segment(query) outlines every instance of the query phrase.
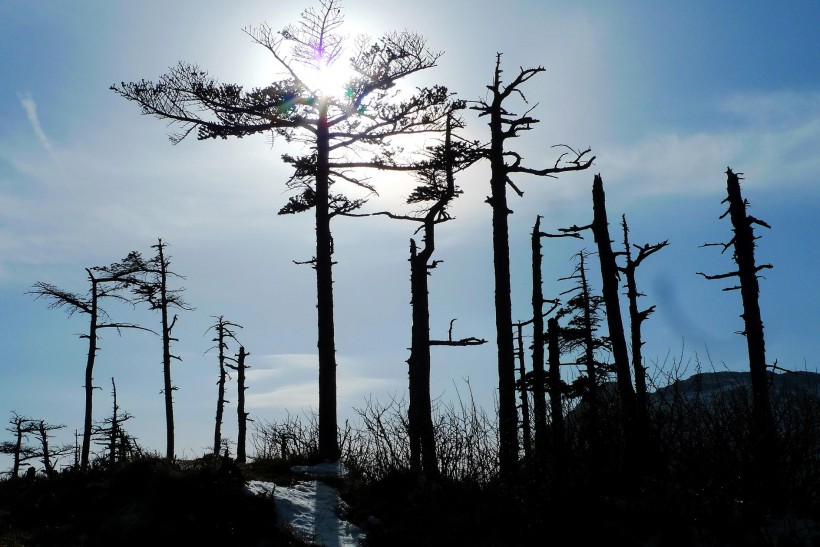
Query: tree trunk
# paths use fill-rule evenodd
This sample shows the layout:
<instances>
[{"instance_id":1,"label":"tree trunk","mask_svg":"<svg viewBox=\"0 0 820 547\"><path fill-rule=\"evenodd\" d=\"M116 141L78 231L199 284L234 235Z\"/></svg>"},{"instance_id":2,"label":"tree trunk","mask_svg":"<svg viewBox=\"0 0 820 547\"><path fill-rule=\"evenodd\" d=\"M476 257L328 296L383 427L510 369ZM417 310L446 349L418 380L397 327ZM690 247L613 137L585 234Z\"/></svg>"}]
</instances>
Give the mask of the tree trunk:
<instances>
[{"instance_id":1,"label":"tree trunk","mask_svg":"<svg viewBox=\"0 0 820 547\"><path fill-rule=\"evenodd\" d=\"M765 345L763 325L759 303L759 286L757 273L762 267L757 266L755 260L755 238L752 225L756 223L769 226L746 214L747 205L742 196L739 182L740 177L731 170L727 168L727 199L729 206L728 212L734 229L734 257L737 264L743 308L742 318L744 322L749 361L753 400L753 431L752 435L754 455L756 460L753 476L774 476L774 448L776 440L771 408L765 352ZM773 484L771 479L766 487L757 488L763 496L767 495L766 489Z\"/></svg>"},{"instance_id":2,"label":"tree trunk","mask_svg":"<svg viewBox=\"0 0 820 547\"><path fill-rule=\"evenodd\" d=\"M327 105L321 105L316 139L317 153L316 197L316 248L315 267L317 279L318 354L319 366L319 455L321 459L328 461L336 460L340 457L337 433L335 335L334 331L332 263L333 243L330 227L329 194L329 132L327 114Z\"/></svg>"},{"instance_id":3,"label":"tree trunk","mask_svg":"<svg viewBox=\"0 0 820 547\"><path fill-rule=\"evenodd\" d=\"M529 390L527 385L522 332L523 324L519 322L515 324L517 332L517 355L519 362L519 378L521 387L520 392L522 421L523 443L524 456L526 460L532 460L532 450L531 421L530 417L528 396Z\"/></svg>"},{"instance_id":4,"label":"tree trunk","mask_svg":"<svg viewBox=\"0 0 820 547\"><path fill-rule=\"evenodd\" d=\"M493 254L495 289L494 298L498 353L497 358L499 381L498 395L499 405L499 461L501 475L508 479L515 475L518 468L518 417L515 399L515 371L512 323L508 216L512 212L508 209L506 192L507 176L504 160L501 96L496 96L490 116L491 142L490 160L491 166L491 194L489 201L492 208ZM500 70L497 66L495 74L496 88L498 88L500 79Z\"/></svg>"},{"instance_id":5,"label":"tree trunk","mask_svg":"<svg viewBox=\"0 0 820 547\"><path fill-rule=\"evenodd\" d=\"M97 281L89 271L89 278L91 282L91 300L88 337L89 345L85 375L85 407L82 448L81 451L81 469L86 470L89 464L90 448L92 429L93 385L93 370L97 350L98 304L98 286Z\"/></svg>"},{"instance_id":6,"label":"tree trunk","mask_svg":"<svg viewBox=\"0 0 820 547\"><path fill-rule=\"evenodd\" d=\"M225 400L225 391L226 377L224 348L225 344L224 340L225 336L224 326L220 317L218 325L217 341L219 350L219 367L218 394L215 421L214 444L214 455L218 457L221 453L222 438L221 435L221 425L223 420L223 416Z\"/></svg>"},{"instance_id":7,"label":"tree trunk","mask_svg":"<svg viewBox=\"0 0 820 547\"><path fill-rule=\"evenodd\" d=\"M236 455L236 463L245 463L246 459L246 441L247 421L248 413L245 412L245 381L246 377L245 372L246 368L245 361L247 354L244 347L240 346L239 353L237 357L237 405L238 427Z\"/></svg>"},{"instance_id":8,"label":"tree trunk","mask_svg":"<svg viewBox=\"0 0 820 547\"><path fill-rule=\"evenodd\" d=\"M172 462L175 456L174 441L173 388L171 377L171 363L172 357L170 348L171 344L171 331L174 324L169 324L168 311L169 303L167 291L167 266L164 255L162 241L157 245L160 271L160 306L162 327L163 359L163 373L166 422L166 458L168 462Z\"/></svg>"},{"instance_id":9,"label":"tree trunk","mask_svg":"<svg viewBox=\"0 0 820 547\"><path fill-rule=\"evenodd\" d=\"M636 409L635 392L632 385L629 358L621 315L619 297L619 281L618 268L612 248L609 232L603 185L600 175L595 175L592 194L593 198L593 218L592 229L598 249L602 280L602 295L606 309L606 313L609 335L616 373L616 377L621 409L621 417L625 446L624 462L630 475L629 467L635 465L638 451L635 424Z\"/></svg>"},{"instance_id":10,"label":"tree trunk","mask_svg":"<svg viewBox=\"0 0 820 547\"><path fill-rule=\"evenodd\" d=\"M562 399L562 388L560 370L560 349L559 345L560 333L560 327L556 318L549 318L548 323L548 334L549 354L548 358L549 364L549 381L551 420L553 467L553 483L560 494L566 467L566 446Z\"/></svg>"},{"instance_id":11,"label":"tree trunk","mask_svg":"<svg viewBox=\"0 0 820 547\"><path fill-rule=\"evenodd\" d=\"M533 227L531 243L532 247L532 293L533 333L532 361L534 385L533 389L535 424L535 442L537 457L540 460L545 457L544 450L547 439L547 418L545 394L544 387L545 383L544 364L544 348L545 342L544 333L542 275L541 268L542 263L541 246L540 216L538 216Z\"/></svg>"}]
</instances>

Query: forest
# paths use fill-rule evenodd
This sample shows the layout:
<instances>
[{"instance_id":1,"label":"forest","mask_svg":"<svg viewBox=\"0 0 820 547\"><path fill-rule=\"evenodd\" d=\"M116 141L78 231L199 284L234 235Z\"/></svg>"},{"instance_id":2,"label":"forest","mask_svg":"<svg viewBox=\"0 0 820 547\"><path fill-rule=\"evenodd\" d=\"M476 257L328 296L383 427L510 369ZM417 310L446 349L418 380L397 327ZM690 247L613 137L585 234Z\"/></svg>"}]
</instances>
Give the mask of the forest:
<instances>
[{"instance_id":1,"label":"forest","mask_svg":"<svg viewBox=\"0 0 820 547\"><path fill-rule=\"evenodd\" d=\"M68 315L82 345L61 358L82 387L82 411L67 408L58 418L39 415L35 400L28 409L11 408L0 450L9 466L0 482L0 545L99 545L191 540L231 545L311 545L313 540L276 528L272 500L242 490L253 479L293 486L293 466L341 461L348 475L322 479L338 490L347 507L347 518L365 532L367 545L527 545L607 542L626 545L814 545L820 542L820 376L804 363L782 363L767 352L766 309L761 304L767 271L795 266L770 262L758 245L774 230L739 164L712 174L723 195L709 214L720 239L700 242L708 269L686 264L704 292L738 318L724 329L743 342L743 361L732 370L701 356L646 356L647 330L664 304L642 273L678 243L661 231L650 233L611 203L621 186L609 188L594 147L539 137L544 108L530 92L533 82L551 76L544 66L523 66L502 52L483 60L490 76L483 90L453 91L441 83L413 88L416 75L434 73L442 55L420 34L407 30L346 39L344 8L338 0L321 0L287 27L249 26L243 32L274 64L280 78L262 87L225 83L195 63L182 61L157 78L117 82L108 91L139 115L162 121L174 146L264 137L290 173L270 214L298 224L302 257L263 250L300 269L312 292L296 291L288 303L269 305L314 310L316 409L292 408L284 419L273 419L253 403L257 351L243 333L254 327L232 308L202 311L186 294L186 282L198 272L180 271L172 241L159 237L77 272L72 287L33 278L24 297L51 313ZM368 396L353 408L344 408L344 337L356 331L338 321L346 261L364 260L365 245L333 236L352 224L379 231L388 223L404 253L404 271L390 271L403 282L406 322L402 388L386 399ZM454 204L471 196L481 200L492 258L484 265L492 307L495 332L474 332L468 305L449 310L439 272L461 268L450 256L449 230L460 230ZM141 416L132 414L105 348L118 337L151 346L155 360L141 372L161 379L152 429L163 431L163 446L147 446L129 429ZM181 451L177 369L191 359L178 328L195 315L209 322L201 341L200 372L212 386L207 415L198 416L213 431L200 452ZM556 223L549 206L531 219L529 234L511 229L510 216L532 196L529 188L545 184L582 186L585 214L567 224ZM457 397L442 399L433 379L446 375L450 354L468 361L479 348L489 351L492 383L491 405L477 399L470 379L451 377ZM237 277L255 279L254 265L230 264ZM537 141L540 156L522 153L521 141ZM387 199L403 180L401 200Z\"/></svg>"}]
</instances>

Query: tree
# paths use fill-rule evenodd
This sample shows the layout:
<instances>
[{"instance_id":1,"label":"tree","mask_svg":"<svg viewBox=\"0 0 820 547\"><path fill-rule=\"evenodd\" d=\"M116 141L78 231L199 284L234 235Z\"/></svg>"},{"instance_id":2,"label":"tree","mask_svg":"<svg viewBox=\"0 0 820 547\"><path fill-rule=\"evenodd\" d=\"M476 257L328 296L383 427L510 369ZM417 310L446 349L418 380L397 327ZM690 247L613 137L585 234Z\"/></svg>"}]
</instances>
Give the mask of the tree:
<instances>
[{"instance_id":1,"label":"tree","mask_svg":"<svg viewBox=\"0 0 820 547\"><path fill-rule=\"evenodd\" d=\"M250 367L245 364L245 359L250 354L246 352L244 347L240 345L239 352L234 359L229 359L236 363L232 365L226 362L227 367L237 372L237 406L238 428L237 438L236 463L245 463L246 459L246 442L247 422L249 414L245 410L245 392L247 388L245 385L246 376L245 372Z\"/></svg>"},{"instance_id":2,"label":"tree","mask_svg":"<svg viewBox=\"0 0 820 547\"><path fill-rule=\"evenodd\" d=\"M720 203L728 203L728 210L721 215L720 220L729 215L733 228L734 235L729 242L708 244L703 246L720 246L723 252L732 247L737 270L723 274L709 275L702 272L696 272L707 279L712 280L738 277L739 285L722 289L726 291L740 290L743 309L742 317L745 329L739 333L746 337L752 388L753 416L752 433L753 449L757 468L751 475L755 482L761 475L771 475L775 435L769 391L769 384L766 361L763 325L759 303L759 289L758 274L761 270L774 268L770 263L756 265L754 225L771 228L769 224L747 213L748 203L742 196L740 182L742 173L735 173L727 167L727 197Z\"/></svg>"},{"instance_id":3,"label":"tree","mask_svg":"<svg viewBox=\"0 0 820 547\"><path fill-rule=\"evenodd\" d=\"M99 333L103 329L115 329L119 332L125 329L136 329L154 332L149 329L133 324L114 321L100 304L106 299L125 302L134 303L121 293L128 288L139 284L139 277L143 272L144 263L138 252L132 252L125 259L106 267L86 268L90 287L88 293L84 296L62 290L51 284L43 282L37 282L29 293L49 301L49 308L64 308L70 317L77 313L88 315L89 321L88 333L79 336L88 340L88 348L85 372L85 408L82 449L80 466L84 469L88 468L92 429L93 387L93 372L98 346Z\"/></svg>"},{"instance_id":4,"label":"tree","mask_svg":"<svg viewBox=\"0 0 820 547\"><path fill-rule=\"evenodd\" d=\"M451 321L447 340L432 340L430 336L430 321L428 276L443 261L432 259L435 249L435 226L452 219L448 209L451 201L462 192L455 186L454 171L465 168L476 160L471 145L460 141L454 141L453 134L454 128L463 127L463 122L454 115L454 111L464 108L462 102L454 102L447 117L443 144L429 148L429 160L415 172L421 184L412 191L407 200L407 204L427 204L414 214L404 215L383 211L368 215L383 215L393 219L409 221L420 224L418 231L422 231L422 245L420 249L415 239L410 238L410 275L412 319L410 356L408 360L409 392L408 431L410 440L411 470L432 479L438 476L438 467L430 390L431 346L464 346L485 344L485 340L472 337L454 340L452 335L453 321ZM349 212L348 216L363 216Z\"/></svg>"},{"instance_id":5,"label":"tree","mask_svg":"<svg viewBox=\"0 0 820 547\"><path fill-rule=\"evenodd\" d=\"M170 271L170 257L165 254L167 244L158 238L158 243L151 247L156 250L156 255L143 265L145 278L133 288L139 301L146 302L152 310L160 311L163 355L163 391L165 403L166 423L166 459L170 462L175 458L174 438L173 391L177 389L172 383L171 374L171 366L172 360L182 361L180 357L171 353L171 343L179 340L171 335L178 318L176 313L169 321L170 309L175 308L185 310L192 310L181 296L183 289L171 289L168 284L169 278L184 279L183 277Z\"/></svg>"},{"instance_id":6,"label":"tree","mask_svg":"<svg viewBox=\"0 0 820 547\"><path fill-rule=\"evenodd\" d=\"M622 215L622 221L625 265L617 269L625 275L630 318L630 334L632 354L632 364L635 376L635 384L638 425L641 437L645 437L647 433L649 420L648 413L648 399L646 381L646 370L643 364L642 349L641 324L656 310L654 305L644 310L639 310L637 300L644 295L637 290L637 284L635 274L636 270L645 259L669 244L668 240L652 245L648 244L630 246L628 235L629 231L625 215ZM638 255L633 259L631 247L636 248Z\"/></svg>"},{"instance_id":7,"label":"tree","mask_svg":"<svg viewBox=\"0 0 820 547\"><path fill-rule=\"evenodd\" d=\"M353 170L363 168L400 171L416 169L391 142L394 138L440 131L443 127L449 93L443 86L419 89L408 97L396 92L396 83L414 73L433 67L441 54L430 51L421 35L408 32L386 34L381 40L357 39L350 63L352 74L338 95L324 80L343 53L344 40L339 31L343 23L339 0L320 0L319 7L304 10L300 22L276 33L267 25L245 31L254 42L268 50L286 76L266 87L246 91L237 84L222 84L195 65L180 63L155 83L144 80L112 86L113 91L140 106L142 113L181 125L182 131L171 135L172 142L179 142L196 129L198 139L239 137L266 132L309 147L308 153L301 156L283 155L283 160L295 169L287 187L301 191L280 210L280 215L315 210L316 253L308 262L316 271L319 374L319 452L323 459L338 459L339 453L337 434L335 334L333 312L333 241L330 225L333 216L359 208L365 201L330 192L336 182L345 182L373 193L375 189Z\"/></svg>"},{"instance_id":8,"label":"tree","mask_svg":"<svg viewBox=\"0 0 820 547\"><path fill-rule=\"evenodd\" d=\"M55 458L69 454L74 448L65 445L56 448L49 443L50 432L56 430L63 429L67 426L64 424L55 425L49 424L44 420L31 420L32 432L36 435L41 447L40 451L33 456L42 459L45 474L49 477L55 476Z\"/></svg>"},{"instance_id":9,"label":"tree","mask_svg":"<svg viewBox=\"0 0 820 547\"><path fill-rule=\"evenodd\" d=\"M225 353L228 348L228 340L232 339L237 342L235 328L242 328L241 325L227 321L223 316L213 317L217 321L207 331L213 330L215 334L215 338L211 340L217 343L205 352L216 349L218 353L219 377L217 384L218 388L217 406L216 410L214 440L214 455L219 457L223 442L221 434L221 428L225 403L228 402L225 398L226 383L227 375L226 367L228 358Z\"/></svg>"},{"instance_id":10,"label":"tree","mask_svg":"<svg viewBox=\"0 0 820 547\"><path fill-rule=\"evenodd\" d=\"M515 369L511 296L508 215L512 213L507 204L507 185L511 187L520 197L524 194L513 182L511 176L515 174L526 174L544 177L553 177L562 172L587 169L595 158L585 159L590 150L580 151L561 145L569 151L560 155L552 167L536 169L522 165L523 159L521 155L506 148L506 140L518 137L522 131L529 131L538 120L530 116L533 106L520 115L512 112L505 103L511 96L516 95L526 103L526 99L520 87L537 74L544 71L543 67L520 69L516 77L506 85L502 82L501 53L496 58L492 84L487 86L490 92L489 98L476 101L471 108L478 111L480 116L489 116L490 144L481 151L482 156L489 160L491 169L491 195L486 200L492 209L494 277L495 281L495 300L498 358L499 390L499 459L501 474L509 478L518 468L518 423L515 396Z\"/></svg>"},{"instance_id":11,"label":"tree","mask_svg":"<svg viewBox=\"0 0 820 547\"><path fill-rule=\"evenodd\" d=\"M34 457L33 450L24 443L26 436L34 430L32 420L13 411L12 417L9 421L9 426L6 430L14 435L14 441L7 441L0 444L0 453L13 455L13 466L9 476L13 479L18 478L21 465L27 460Z\"/></svg>"},{"instance_id":12,"label":"tree","mask_svg":"<svg viewBox=\"0 0 820 547\"><path fill-rule=\"evenodd\" d=\"M118 404L116 383L113 377L111 378L113 403L111 416L105 419L96 428L94 433L98 440L98 444L103 445L107 450L107 461L109 465L113 467L118 461L117 457L119 454L119 461L124 461L132 450L135 444L133 439L126 433L122 424L134 417L128 412L120 412L120 408Z\"/></svg>"}]
</instances>

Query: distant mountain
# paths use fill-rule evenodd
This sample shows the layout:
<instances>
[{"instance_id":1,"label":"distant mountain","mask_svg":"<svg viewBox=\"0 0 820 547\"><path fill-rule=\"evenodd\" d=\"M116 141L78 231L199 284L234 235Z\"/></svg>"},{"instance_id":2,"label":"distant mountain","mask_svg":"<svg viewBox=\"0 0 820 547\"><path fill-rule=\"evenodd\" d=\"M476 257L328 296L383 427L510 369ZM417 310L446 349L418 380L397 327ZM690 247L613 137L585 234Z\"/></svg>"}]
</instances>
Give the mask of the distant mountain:
<instances>
[{"instance_id":1,"label":"distant mountain","mask_svg":"<svg viewBox=\"0 0 820 547\"><path fill-rule=\"evenodd\" d=\"M751 393L751 374L747 372L722 371L696 374L686 379L676 381L650 394L650 401L669 401L676 396L684 398L689 400L699 398L708 400L739 389L743 389ZM773 397L779 394L807 394L820 399L820 373L802 371L789 373L774 374L770 376Z\"/></svg>"}]
</instances>

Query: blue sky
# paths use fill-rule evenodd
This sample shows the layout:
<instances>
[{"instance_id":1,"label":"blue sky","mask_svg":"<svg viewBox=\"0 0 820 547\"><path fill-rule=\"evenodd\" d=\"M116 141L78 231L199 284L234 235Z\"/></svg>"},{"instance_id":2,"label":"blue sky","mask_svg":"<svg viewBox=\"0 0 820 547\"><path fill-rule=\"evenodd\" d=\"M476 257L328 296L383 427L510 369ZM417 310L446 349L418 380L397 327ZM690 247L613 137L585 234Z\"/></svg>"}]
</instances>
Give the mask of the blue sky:
<instances>
[{"instance_id":1,"label":"blue sky","mask_svg":"<svg viewBox=\"0 0 820 547\"><path fill-rule=\"evenodd\" d=\"M179 456L191 456L205 451L212 437L217 365L206 330L218 314L244 326L239 337L250 352L249 405L253 418L270 421L317 405L313 271L291 263L312 256L313 232L310 215L278 217L275 213L286 200L285 144L260 138L170 145L165 123L139 115L138 109L107 90L114 82L155 79L179 60L195 62L224 81L261 86L276 76L269 58L241 29L265 22L278 29L296 20L305 5L254 1L38 2L7 0L0 4L0 343L0 412L16 412L81 428L85 350L82 318L70 318L23 293L40 280L77 292L86 291L84 267L110 264L135 249L147 254L158 236L169 242L175 271L185 276L186 298L197 310L180 314L178 351L184 360L174 368ZM614 235L620 214L627 214L635 244L670 239L670 247L650 258L638 272L645 305L657 304L657 311L644 326L648 364L681 360L691 374L696 360L741 371L746 365L739 296L694 274L730 271L730 257L699 244L728 239L730 224L722 220L726 166L746 174L744 190L753 214L773 225L759 242L758 261L774 263L762 282L761 300L769 360L786 367L817 370L818 235L820 231L820 41L816 37L820 5L812 2L481 2L371 2L345 1L348 33L378 34L405 27L426 35L430 48L445 52L438 65L411 84L443 83L467 100L480 98L491 79L495 53L502 51L504 74L511 78L519 66L543 65L547 70L523 88L541 123L515 143L530 166L552 164L555 143L592 148L597 157L593 170L552 180L517 179L526 196L511 201L514 319L529 316L529 232L538 213L545 229L589 222L592 174L603 175ZM369 394L381 400L404 395L409 338L408 225L377 218L337 220L335 281L340 415L351 418ZM458 182L465 192L453 208L457 220L440 228L437 257L444 260L431 279L433 336L444 337L450 319L457 316L456 335L494 338L487 165L479 165L462 174ZM121 405L135 416L129 428L147 448L164 448L160 343L147 333L104 333L96 370L95 416L101 419L110 407L109 378L116 377ZM496 381L494 347L433 349L433 394L447 402L469 382L477 401L492 406ZM571 273L570 255L593 242L545 241L544 294L551 297L567 287L554 281ZM380 196L370 201L373 210L399 205L412 182L376 174ZM159 318L146 311L114 308L117 317L156 326ZM487 139L483 120L468 117L468 133L475 138ZM233 405L226 412L225 433L235 436Z\"/></svg>"}]
</instances>

